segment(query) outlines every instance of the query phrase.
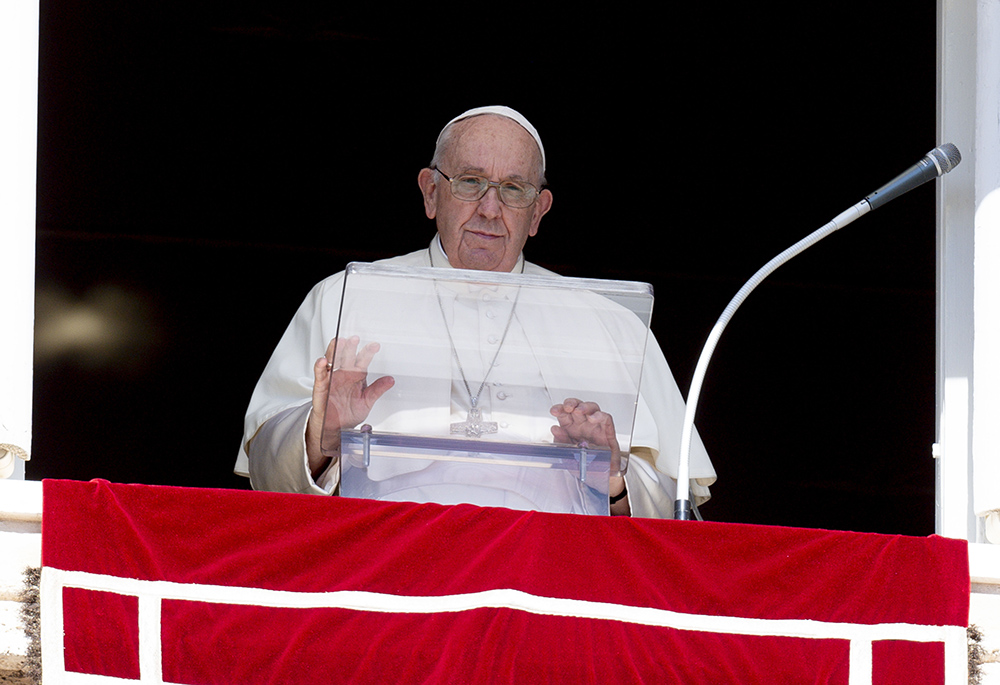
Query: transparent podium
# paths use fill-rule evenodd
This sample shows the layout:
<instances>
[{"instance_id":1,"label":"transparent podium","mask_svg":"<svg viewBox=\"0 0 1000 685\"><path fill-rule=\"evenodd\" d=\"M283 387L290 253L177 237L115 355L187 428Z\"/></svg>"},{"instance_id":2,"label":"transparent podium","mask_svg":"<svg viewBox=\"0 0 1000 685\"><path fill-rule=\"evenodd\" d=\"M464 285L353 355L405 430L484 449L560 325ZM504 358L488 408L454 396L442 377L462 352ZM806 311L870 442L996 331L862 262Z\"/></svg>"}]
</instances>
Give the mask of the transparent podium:
<instances>
[{"instance_id":1,"label":"transparent podium","mask_svg":"<svg viewBox=\"0 0 1000 685\"><path fill-rule=\"evenodd\" d=\"M653 303L652 287L645 283L353 263L346 270L322 441L323 454L339 460L341 496L395 501L461 503L553 512L609 514L609 477L626 472ZM382 393L370 408L359 397L375 389ZM559 411L562 406L578 408L571 415Z\"/></svg>"}]
</instances>

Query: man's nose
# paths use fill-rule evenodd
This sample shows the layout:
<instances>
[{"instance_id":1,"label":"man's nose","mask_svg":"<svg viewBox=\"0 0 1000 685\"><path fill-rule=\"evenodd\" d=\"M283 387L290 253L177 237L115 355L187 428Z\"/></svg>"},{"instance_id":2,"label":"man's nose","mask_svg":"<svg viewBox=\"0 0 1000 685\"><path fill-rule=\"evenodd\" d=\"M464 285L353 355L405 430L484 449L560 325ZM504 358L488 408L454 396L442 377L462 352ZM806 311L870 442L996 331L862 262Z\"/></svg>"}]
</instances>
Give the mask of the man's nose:
<instances>
[{"instance_id":1,"label":"man's nose","mask_svg":"<svg viewBox=\"0 0 1000 685\"><path fill-rule=\"evenodd\" d=\"M499 217L502 211L502 206L499 197L499 190L495 186L489 188L483 197L479 201L478 212L486 218L494 219Z\"/></svg>"}]
</instances>

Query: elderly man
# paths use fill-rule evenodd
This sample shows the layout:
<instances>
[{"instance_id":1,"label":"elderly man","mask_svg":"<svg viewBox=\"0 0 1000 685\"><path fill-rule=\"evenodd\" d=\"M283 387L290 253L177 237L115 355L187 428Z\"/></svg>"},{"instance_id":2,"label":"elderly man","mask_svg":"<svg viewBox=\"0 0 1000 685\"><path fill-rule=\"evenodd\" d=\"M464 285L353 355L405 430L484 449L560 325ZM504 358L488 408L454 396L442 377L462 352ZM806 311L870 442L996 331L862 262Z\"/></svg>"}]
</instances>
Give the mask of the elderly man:
<instances>
[{"instance_id":1,"label":"elderly man","mask_svg":"<svg viewBox=\"0 0 1000 685\"><path fill-rule=\"evenodd\" d=\"M306 298L272 356L251 398L236 473L250 476L253 488L327 495L337 486L337 464L322 452L320 441L328 406L337 409L336 425L349 429L360 424L395 381L388 375L369 382L365 374L379 347L374 343L359 347L357 339L335 340L343 274L336 274L317 285ZM507 107L485 107L467 111L447 124L439 135L432 163L417 174L426 216L436 222L437 234L427 249L385 261L390 264L546 275L554 274L524 260L522 249L552 206L552 193L544 188L545 152L537 130L519 113ZM641 406L635 434L645 436L639 445L633 440L631 465L625 477L613 476L608 487L612 514L670 517L683 408L681 396L659 348L653 344L643 371ZM613 419L593 403L574 398L561 399L550 411L556 422L551 429L556 442L587 440L616 451ZM691 471L696 501L704 501L715 475L700 440L695 441ZM358 372L349 377L333 373L333 369L352 368Z\"/></svg>"}]
</instances>

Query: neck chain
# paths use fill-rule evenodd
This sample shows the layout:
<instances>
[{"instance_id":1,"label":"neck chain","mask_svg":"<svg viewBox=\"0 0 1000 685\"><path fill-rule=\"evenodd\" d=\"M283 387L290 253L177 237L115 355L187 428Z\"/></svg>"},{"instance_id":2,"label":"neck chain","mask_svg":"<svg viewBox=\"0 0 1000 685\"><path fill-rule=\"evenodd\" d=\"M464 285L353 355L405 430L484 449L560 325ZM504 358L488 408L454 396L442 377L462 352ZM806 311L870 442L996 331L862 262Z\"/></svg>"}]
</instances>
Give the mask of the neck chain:
<instances>
[{"instance_id":1,"label":"neck chain","mask_svg":"<svg viewBox=\"0 0 1000 685\"><path fill-rule=\"evenodd\" d=\"M476 393L473 395L458 354L447 320L440 294L435 292L450 345L464 385L470 401L470 408L465 421L451 424L450 429L451 434L463 433L468 437L478 438L485 434L498 433L498 426L496 422L482 420L482 411L478 404L479 400L498 357L510 328L520 294L520 288L518 288L506 325L493 358ZM428 247L431 266L433 266L433 251Z\"/></svg>"}]
</instances>

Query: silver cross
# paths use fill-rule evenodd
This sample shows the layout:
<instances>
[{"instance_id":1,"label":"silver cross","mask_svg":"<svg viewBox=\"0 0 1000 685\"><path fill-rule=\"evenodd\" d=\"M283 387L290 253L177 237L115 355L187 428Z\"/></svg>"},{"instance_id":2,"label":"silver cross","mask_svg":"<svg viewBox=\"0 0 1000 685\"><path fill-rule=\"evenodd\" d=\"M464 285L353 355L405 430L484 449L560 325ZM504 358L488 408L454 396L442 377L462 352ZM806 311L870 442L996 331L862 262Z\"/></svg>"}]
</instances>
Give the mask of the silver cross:
<instances>
[{"instance_id":1,"label":"silver cross","mask_svg":"<svg viewBox=\"0 0 1000 685\"><path fill-rule=\"evenodd\" d=\"M478 438L485 434L498 433L498 424L494 422L482 420L482 414L481 410L478 406L478 398L472 398L472 406L467 416L466 421L453 423L449 426L451 434L460 433L465 433L466 437Z\"/></svg>"}]
</instances>

